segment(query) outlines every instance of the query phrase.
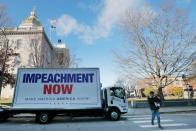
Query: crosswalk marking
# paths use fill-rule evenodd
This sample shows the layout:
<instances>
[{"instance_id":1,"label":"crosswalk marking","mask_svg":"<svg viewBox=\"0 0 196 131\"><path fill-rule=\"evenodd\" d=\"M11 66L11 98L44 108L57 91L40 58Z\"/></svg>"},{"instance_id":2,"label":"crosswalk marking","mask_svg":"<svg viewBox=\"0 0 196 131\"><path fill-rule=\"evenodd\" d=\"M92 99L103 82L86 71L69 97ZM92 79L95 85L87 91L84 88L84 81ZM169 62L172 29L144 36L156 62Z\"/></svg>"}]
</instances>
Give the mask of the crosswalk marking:
<instances>
[{"instance_id":1,"label":"crosswalk marking","mask_svg":"<svg viewBox=\"0 0 196 131\"><path fill-rule=\"evenodd\" d=\"M147 118L128 118L126 119L134 121L145 120L151 120L151 117ZM157 120L157 118L154 119ZM161 120L163 119L162 117Z\"/></svg>"},{"instance_id":2,"label":"crosswalk marking","mask_svg":"<svg viewBox=\"0 0 196 131\"><path fill-rule=\"evenodd\" d=\"M139 118L127 118L130 120L150 120L152 118L150 117L146 117L142 118L138 117Z\"/></svg>"},{"instance_id":3,"label":"crosswalk marking","mask_svg":"<svg viewBox=\"0 0 196 131\"><path fill-rule=\"evenodd\" d=\"M175 130L180 131L196 131L196 128L192 128L190 129L175 129L163 130L166 131L177 131ZM161 130L156 130L159 131Z\"/></svg>"},{"instance_id":4,"label":"crosswalk marking","mask_svg":"<svg viewBox=\"0 0 196 131\"><path fill-rule=\"evenodd\" d=\"M151 115L143 115L145 116L141 115L143 116L122 116L122 118L127 118L129 120L151 120ZM155 118L156 120L156 117ZM162 117L161 118L162 120Z\"/></svg>"},{"instance_id":5,"label":"crosswalk marking","mask_svg":"<svg viewBox=\"0 0 196 131\"><path fill-rule=\"evenodd\" d=\"M135 116L121 116L128 119L127 120L132 122L133 123L137 124L140 128L153 128L158 126L157 123L156 117L155 120L155 125L151 125L151 115L139 115ZM169 127L175 127L173 128L177 127L175 128L177 129L172 129L164 130L165 131L177 131L175 130L182 131L196 131L196 128L186 129L182 129L183 128L187 128L189 124L177 122L173 121L175 120L164 118L165 117L161 117L161 125L166 128ZM179 129L178 130L177 128L181 128Z\"/></svg>"},{"instance_id":6,"label":"crosswalk marking","mask_svg":"<svg viewBox=\"0 0 196 131\"><path fill-rule=\"evenodd\" d=\"M151 117L151 115L143 115L131 116L127 116L125 115L120 117L132 118L145 117Z\"/></svg>"},{"instance_id":7,"label":"crosswalk marking","mask_svg":"<svg viewBox=\"0 0 196 131\"><path fill-rule=\"evenodd\" d=\"M169 124L170 123L166 124L160 124L164 127L168 127L177 126L188 126L188 124L182 123L175 123ZM156 126L154 125L139 125L140 127L145 128L150 128Z\"/></svg>"},{"instance_id":8,"label":"crosswalk marking","mask_svg":"<svg viewBox=\"0 0 196 131\"><path fill-rule=\"evenodd\" d=\"M138 123L136 124L143 123L148 123L152 121L146 120L142 120L140 121L133 121L133 123ZM163 120L160 121L162 122L173 122L175 120L165 119Z\"/></svg>"},{"instance_id":9,"label":"crosswalk marking","mask_svg":"<svg viewBox=\"0 0 196 131\"><path fill-rule=\"evenodd\" d=\"M151 120L151 116L149 115L142 116L144 115L140 116L120 116L123 118L127 118L129 120L135 121L139 120L137 121L142 120L147 120L145 121L150 120ZM156 116L155 119L156 121ZM162 117L161 118L162 120Z\"/></svg>"}]
</instances>

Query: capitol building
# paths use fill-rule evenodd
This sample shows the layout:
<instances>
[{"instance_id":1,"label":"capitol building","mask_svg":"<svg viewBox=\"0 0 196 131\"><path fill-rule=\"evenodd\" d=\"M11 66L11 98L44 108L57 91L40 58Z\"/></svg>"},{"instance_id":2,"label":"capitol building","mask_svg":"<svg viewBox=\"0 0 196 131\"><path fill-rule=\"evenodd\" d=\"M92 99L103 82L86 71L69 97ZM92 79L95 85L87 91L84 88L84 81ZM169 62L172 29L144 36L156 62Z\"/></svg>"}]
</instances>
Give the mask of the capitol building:
<instances>
[{"instance_id":1,"label":"capitol building","mask_svg":"<svg viewBox=\"0 0 196 131\"><path fill-rule=\"evenodd\" d=\"M39 68L65 68L69 67L70 63L70 59L69 50L64 43L62 43L59 39L58 43L52 44L47 35L44 29L44 28L38 19L38 18L34 9L27 18L21 22L21 23L18 27L12 28L6 28L4 29L7 41L8 40L9 40L9 44L14 51L14 55L15 54L10 63L13 67L13 69L8 70L15 75L16 75L18 67L19 68L34 68L32 67ZM13 96L14 86L16 85L6 85L8 86L2 88L1 97L4 98L9 98ZM0 40L2 40L2 36L1 38Z\"/></svg>"}]
</instances>

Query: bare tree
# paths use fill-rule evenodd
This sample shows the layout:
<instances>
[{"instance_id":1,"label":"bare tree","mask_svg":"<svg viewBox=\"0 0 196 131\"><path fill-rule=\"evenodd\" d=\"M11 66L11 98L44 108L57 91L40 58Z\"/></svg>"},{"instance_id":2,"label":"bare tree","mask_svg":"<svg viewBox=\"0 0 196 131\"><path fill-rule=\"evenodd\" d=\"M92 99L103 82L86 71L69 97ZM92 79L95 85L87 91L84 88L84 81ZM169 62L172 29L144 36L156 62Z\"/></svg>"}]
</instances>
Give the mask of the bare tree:
<instances>
[{"instance_id":1,"label":"bare tree","mask_svg":"<svg viewBox=\"0 0 196 131\"><path fill-rule=\"evenodd\" d=\"M135 87L135 82L134 82L130 79L124 78L122 77L116 80L118 81L115 82L115 86L123 87L124 88L126 92L128 97L130 97L130 93L134 91Z\"/></svg>"},{"instance_id":2,"label":"bare tree","mask_svg":"<svg viewBox=\"0 0 196 131\"><path fill-rule=\"evenodd\" d=\"M72 51L69 53L70 58L69 61L69 66L67 67L71 67L76 68L78 67L80 62L81 62L81 58L78 58L76 54Z\"/></svg>"},{"instance_id":3,"label":"bare tree","mask_svg":"<svg viewBox=\"0 0 196 131\"><path fill-rule=\"evenodd\" d=\"M29 41L30 45L28 48L30 53L30 58L29 58L31 62L30 61L31 65L29 66L38 67L44 67L44 56L45 58L44 52L42 46L40 42L42 41L37 37L37 38L30 39L29 37L28 43Z\"/></svg>"},{"instance_id":4,"label":"bare tree","mask_svg":"<svg viewBox=\"0 0 196 131\"><path fill-rule=\"evenodd\" d=\"M188 10L184 8L177 7L175 1L165 1L165 3L161 3L160 8L155 11L149 9L144 12L140 11L134 12L136 11L129 10L123 23L123 30L125 34L129 41L124 54L115 53L115 57L121 68L125 73L132 77L144 78L149 77L153 79L154 84L157 88L158 94L164 100L162 89L176 80L180 76L182 72L186 72L195 58L196 58L196 30L194 26L190 23L188 15Z\"/></svg>"},{"instance_id":5,"label":"bare tree","mask_svg":"<svg viewBox=\"0 0 196 131\"><path fill-rule=\"evenodd\" d=\"M7 14L6 11L6 7L4 5L0 4L0 28L7 27L9 24L10 26L10 19Z\"/></svg>"},{"instance_id":6,"label":"bare tree","mask_svg":"<svg viewBox=\"0 0 196 131\"><path fill-rule=\"evenodd\" d=\"M60 67L65 68L70 67L70 60L69 49L65 48L62 48L54 47L55 49L55 56L54 56L56 59L55 65L53 66L57 67Z\"/></svg>"},{"instance_id":7,"label":"bare tree","mask_svg":"<svg viewBox=\"0 0 196 131\"><path fill-rule=\"evenodd\" d=\"M39 37L35 37L33 38L29 38L28 42L30 43L30 46L27 47L31 53L30 52L30 57L31 65L29 66L38 67L53 67L58 68L56 67L62 68L77 67L78 61L79 60L75 55L71 54L70 53L69 49L65 48L53 47L52 51L51 51L44 46ZM49 56L46 54L50 54Z\"/></svg>"},{"instance_id":8,"label":"bare tree","mask_svg":"<svg viewBox=\"0 0 196 131\"><path fill-rule=\"evenodd\" d=\"M13 85L15 81L15 77L14 76L11 72L11 71L13 67L11 64L11 57L15 56L14 55L13 48L12 50L11 45L7 37L6 29L5 27L10 24L10 21L6 13L6 7L0 4L0 99L1 97L1 91L3 86L4 88L7 84L11 84Z\"/></svg>"},{"instance_id":9,"label":"bare tree","mask_svg":"<svg viewBox=\"0 0 196 131\"><path fill-rule=\"evenodd\" d=\"M78 63L82 60L81 59L77 57L73 51L69 49L64 47L64 48L55 47L55 57L57 58L56 61L56 65L57 67L70 68L78 67Z\"/></svg>"},{"instance_id":10,"label":"bare tree","mask_svg":"<svg viewBox=\"0 0 196 131\"><path fill-rule=\"evenodd\" d=\"M196 61L194 61L191 66L190 70L189 75L194 76L196 76Z\"/></svg>"},{"instance_id":11,"label":"bare tree","mask_svg":"<svg viewBox=\"0 0 196 131\"><path fill-rule=\"evenodd\" d=\"M49 67L62 68L77 67L78 61L79 59L74 55L71 53L70 55L70 50L61 44L57 46L54 46L52 47L48 45L47 46L44 44L48 44L42 40L42 36L37 35L35 36L33 35L28 37L26 42L30 44L26 44L26 48L28 49L29 55L29 66L36 67Z\"/></svg>"}]
</instances>

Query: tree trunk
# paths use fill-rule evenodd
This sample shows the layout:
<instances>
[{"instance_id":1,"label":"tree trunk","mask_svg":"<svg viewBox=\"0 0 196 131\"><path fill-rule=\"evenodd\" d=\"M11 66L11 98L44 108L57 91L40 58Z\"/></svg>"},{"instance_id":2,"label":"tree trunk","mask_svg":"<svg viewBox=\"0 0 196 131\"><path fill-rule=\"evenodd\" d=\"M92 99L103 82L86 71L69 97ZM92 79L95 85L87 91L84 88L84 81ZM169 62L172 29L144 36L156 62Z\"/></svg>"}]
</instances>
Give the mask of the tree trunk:
<instances>
[{"instance_id":1,"label":"tree trunk","mask_svg":"<svg viewBox=\"0 0 196 131\"><path fill-rule=\"evenodd\" d=\"M2 86L2 76L0 76L0 98L1 100L1 96Z\"/></svg>"},{"instance_id":2,"label":"tree trunk","mask_svg":"<svg viewBox=\"0 0 196 131\"><path fill-rule=\"evenodd\" d=\"M6 39L6 46L5 55L3 61L1 73L0 80L0 99L1 97L1 93L3 85L4 75L6 67L6 64L8 56L8 50L9 46L8 43L9 45L9 40Z\"/></svg>"},{"instance_id":3,"label":"tree trunk","mask_svg":"<svg viewBox=\"0 0 196 131\"><path fill-rule=\"evenodd\" d=\"M164 98L163 89L162 91L163 87L158 87L158 92L157 93L160 99L163 100L164 100Z\"/></svg>"}]
</instances>

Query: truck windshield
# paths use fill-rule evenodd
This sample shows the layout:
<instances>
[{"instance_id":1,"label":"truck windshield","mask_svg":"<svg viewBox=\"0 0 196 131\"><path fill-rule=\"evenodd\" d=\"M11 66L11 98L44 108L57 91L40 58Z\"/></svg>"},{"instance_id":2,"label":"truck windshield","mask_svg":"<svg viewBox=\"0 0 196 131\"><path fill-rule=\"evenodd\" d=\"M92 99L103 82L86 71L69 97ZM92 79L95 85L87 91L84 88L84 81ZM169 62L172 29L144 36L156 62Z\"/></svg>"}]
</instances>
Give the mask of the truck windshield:
<instances>
[{"instance_id":1,"label":"truck windshield","mask_svg":"<svg viewBox=\"0 0 196 131\"><path fill-rule=\"evenodd\" d=\"M124 99L125 93L124 89L122 88L116 87L114 87L110 89L111 95L112 96L118 97L119 98Z\"/></svg>"}]
</instances>

